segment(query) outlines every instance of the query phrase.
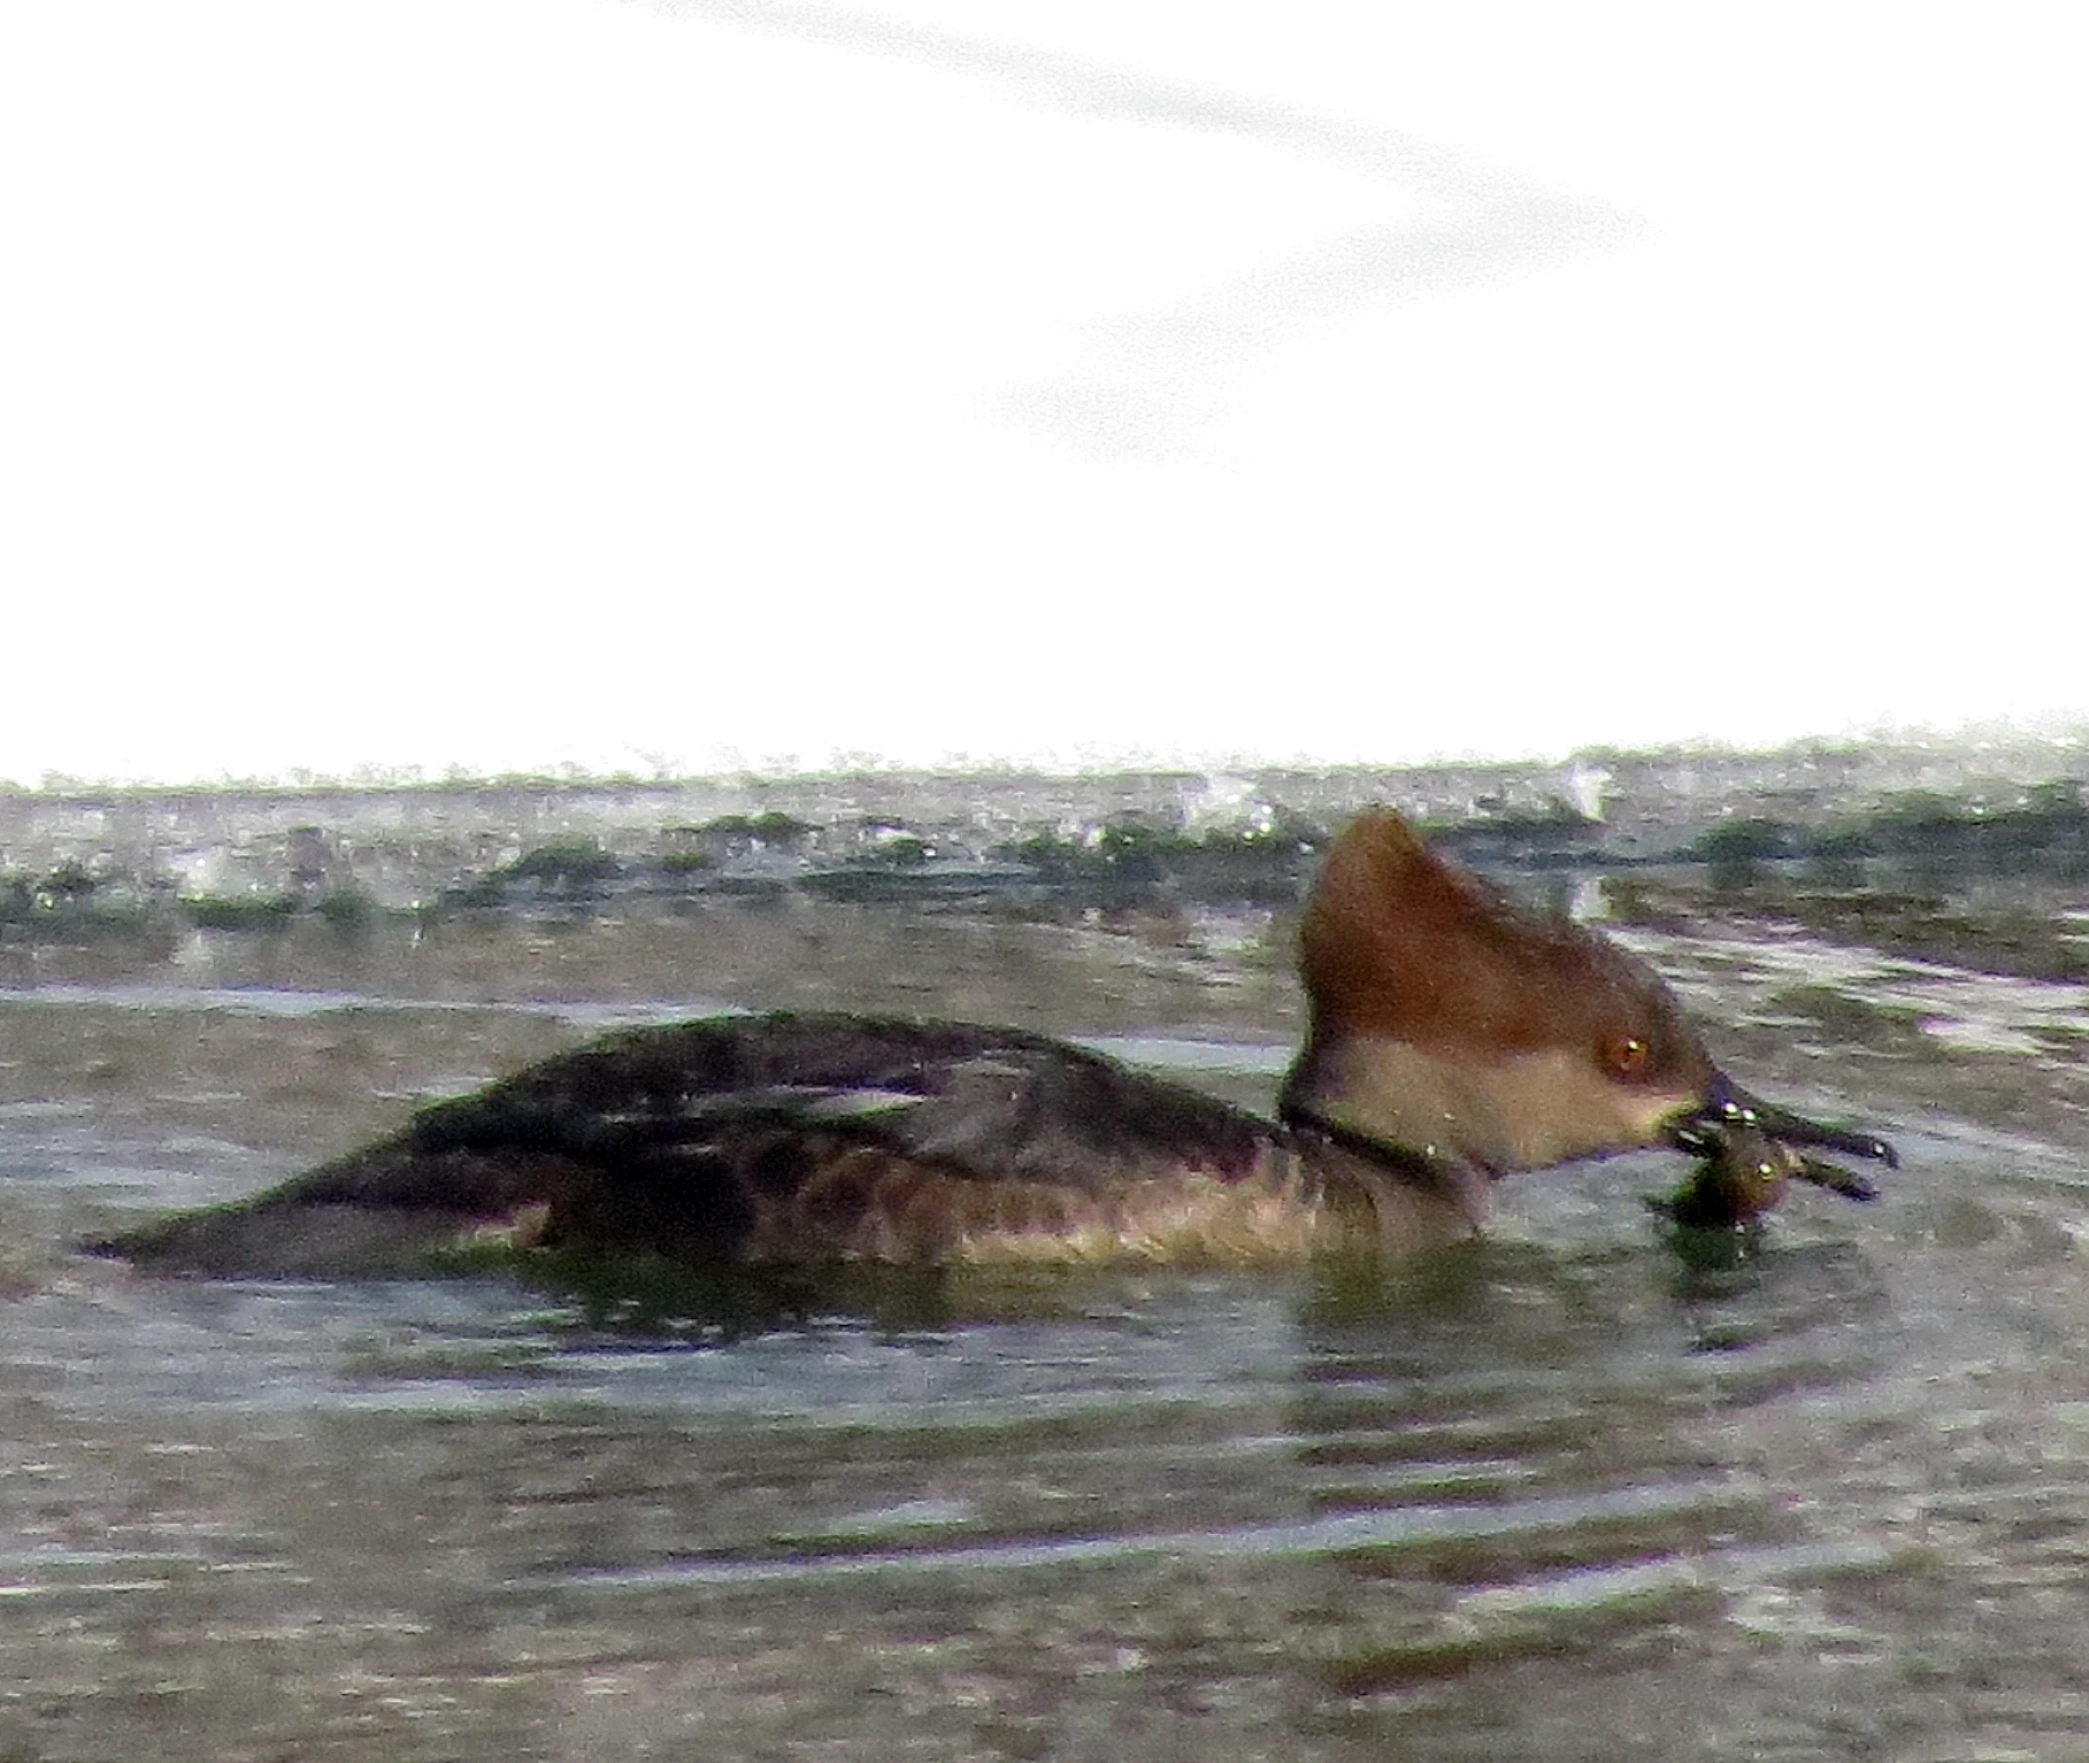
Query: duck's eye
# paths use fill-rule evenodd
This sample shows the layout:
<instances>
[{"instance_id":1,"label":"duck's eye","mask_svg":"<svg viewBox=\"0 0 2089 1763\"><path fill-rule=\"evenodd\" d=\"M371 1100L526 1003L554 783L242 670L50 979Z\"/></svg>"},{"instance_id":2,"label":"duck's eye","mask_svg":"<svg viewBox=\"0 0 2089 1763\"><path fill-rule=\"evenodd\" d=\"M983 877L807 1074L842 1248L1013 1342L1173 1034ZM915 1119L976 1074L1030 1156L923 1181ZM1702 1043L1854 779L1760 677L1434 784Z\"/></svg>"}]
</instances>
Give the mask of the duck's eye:
<instances>
[{"instance_id":1,"label":"duck's eye","mask_svg":"<svg viewBox=\"0 0 2089 1763\"><path fill-rule=\"evenodd\" d=\"M1622 1078L1636 1075L1646 1067L1650 1058L1650 1049L1646 1041L1636 1036L1621 1034L1610 1038L1605 1047L1605 1058L1610 1069Z\"/></svg>"}]
</instances>

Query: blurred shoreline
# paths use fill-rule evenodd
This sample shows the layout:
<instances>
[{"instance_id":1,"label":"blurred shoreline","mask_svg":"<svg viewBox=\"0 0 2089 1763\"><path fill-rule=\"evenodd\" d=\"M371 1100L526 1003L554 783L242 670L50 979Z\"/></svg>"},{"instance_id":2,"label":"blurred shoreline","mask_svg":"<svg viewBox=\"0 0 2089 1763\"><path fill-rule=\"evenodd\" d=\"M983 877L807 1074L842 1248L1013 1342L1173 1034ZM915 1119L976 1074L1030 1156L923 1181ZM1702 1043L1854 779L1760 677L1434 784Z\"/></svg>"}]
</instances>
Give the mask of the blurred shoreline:
<instances>
[{"instance_id":1,"label":"blurred shoreline","mask_svg":"<svg viewBox=\"0 0 2089 1763\"><path fill-rule=\"evenodd\" d=\"M330 783L0 789L0 926L184 905L207 922L321 909L347 914L787 886L912 897L1041 888L1100 896L1171 889L1199 898L1285 898L1300 884L1325 833L1367 804L1396 805L1476 862L1513 867L1603 869L1669 863L1740 864L1892 858L2089 862L2089 738L2013 736L1960 744L1804 743L1771 752L1589 750L1561 763L1045 774L896 771L733 778L523 777Z\"/></svg>"}]
</instances>

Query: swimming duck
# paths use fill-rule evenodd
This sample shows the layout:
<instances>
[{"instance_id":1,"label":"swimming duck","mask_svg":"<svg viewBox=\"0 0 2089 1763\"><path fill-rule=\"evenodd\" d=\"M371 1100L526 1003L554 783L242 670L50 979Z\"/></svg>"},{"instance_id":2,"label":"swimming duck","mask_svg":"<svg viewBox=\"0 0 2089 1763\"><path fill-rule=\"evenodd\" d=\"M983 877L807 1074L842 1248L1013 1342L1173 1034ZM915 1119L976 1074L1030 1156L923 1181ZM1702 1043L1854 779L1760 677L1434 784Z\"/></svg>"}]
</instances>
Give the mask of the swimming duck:
<instances>
[{"instance_id":1,"label":"swimming duck","mask_svg":"<svg viewBox=\"0 0 2089 1763\"><path fill-rule=\"evenodd\" d=\"M1885 1140L1816 1123L1752 1097L1717 1068L1671 992L1649 966L1587 926L1525 910L1430 847L1394 812L1361 815L1331 847L1304 916L1300 966L1311 1015L1272 1121L1052 1038L1013 1029L817 1012L734 1017L624 1030L421 1113L399 1132L244 1202L174 1216L94 1247L152 1267L218 1274L311 1275L398 1269L477 1248L631 1251L710 1261L936 1263L1022 1259L1256 1260L1342 1248L1397 1255L1472 1236L1486 1223L1491 1185L1504 1174L1642 1147L1669 1146L1701 1160L1677 1214L1696 1224L1733 1224L1767 1208L1795 1175L1864 1198L1869 1185L1810 1151L1897 1162Z\"/></svg>"}]
</instances>

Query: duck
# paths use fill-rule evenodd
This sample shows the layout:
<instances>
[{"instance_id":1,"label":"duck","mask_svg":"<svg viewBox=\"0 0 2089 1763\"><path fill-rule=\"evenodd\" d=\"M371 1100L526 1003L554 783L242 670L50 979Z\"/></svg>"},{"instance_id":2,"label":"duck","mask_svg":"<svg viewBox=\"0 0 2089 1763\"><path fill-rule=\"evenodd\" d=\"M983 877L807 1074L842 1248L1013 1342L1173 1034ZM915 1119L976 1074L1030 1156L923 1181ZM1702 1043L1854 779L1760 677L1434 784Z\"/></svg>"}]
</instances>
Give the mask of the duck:
<instances>
[{"instance_id":1,"label":"duck","mask_svg":"<svg viewBox=\"0 0 2089 1763\"><path fill-rule=\"evenodd\" d=\"M1796 1178L1865 1199L1873 1185L1817 1151L1897 1165L1885 1138L1813 1120L1754 1096L1720 1070L1671 989L1648 964L1589 925L1527 908L1433 847L1396 811L1375 809L1355 818L1330 846L1304 911L1298 962L1308 1008L1304 1039L1267 1118L1067 1042L1016 1028L820 1011L731 1016L627 1028L421 1111L397 1132L243 1201L175 1214L88 1247L153 1270L208 1275L315 1277L440 1268L485 1255L572 1250L727 1264L1266 1261L1348 1251L1391 1260L1467 1240L1486 1229L1495 1185L1509 1175L1632 1150L1667 1147L1698 1163L1671 1212L1692 1227L1739 1227L1767 1212Z\"/></svg>"}]
</instances>

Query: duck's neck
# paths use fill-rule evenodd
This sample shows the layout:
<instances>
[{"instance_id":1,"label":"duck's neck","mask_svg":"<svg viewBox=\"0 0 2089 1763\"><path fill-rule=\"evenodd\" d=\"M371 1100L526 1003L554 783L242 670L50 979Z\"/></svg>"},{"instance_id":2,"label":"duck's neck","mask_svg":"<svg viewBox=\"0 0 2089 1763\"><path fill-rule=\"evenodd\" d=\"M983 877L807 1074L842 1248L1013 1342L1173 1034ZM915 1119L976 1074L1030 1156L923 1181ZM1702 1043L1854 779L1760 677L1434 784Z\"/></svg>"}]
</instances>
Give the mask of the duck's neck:
<instances>
[{"instance_id":1,"label":"duck's neck","mask_svg":"<svg viewBox=\"0 0 2089 1763\"><path fill-rule=\"evenodd\" d=\"M1368 1193L1385 1229L1399 1228L1394 1217L1416 1212L1439 1215L1448 1239L1482 1230L1488 1214L1488 1174L1470 1164L1431 1155L1383 1139L1324 1116L1308 1104L1287 1095L1279 1108L1279 1118L1301 1159L1331 1181L1353 1184Z\"/></svg>"}]
</instances>

